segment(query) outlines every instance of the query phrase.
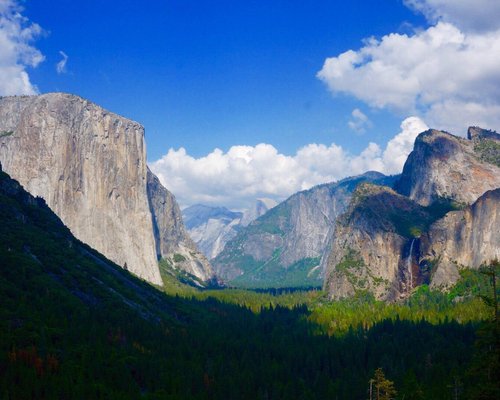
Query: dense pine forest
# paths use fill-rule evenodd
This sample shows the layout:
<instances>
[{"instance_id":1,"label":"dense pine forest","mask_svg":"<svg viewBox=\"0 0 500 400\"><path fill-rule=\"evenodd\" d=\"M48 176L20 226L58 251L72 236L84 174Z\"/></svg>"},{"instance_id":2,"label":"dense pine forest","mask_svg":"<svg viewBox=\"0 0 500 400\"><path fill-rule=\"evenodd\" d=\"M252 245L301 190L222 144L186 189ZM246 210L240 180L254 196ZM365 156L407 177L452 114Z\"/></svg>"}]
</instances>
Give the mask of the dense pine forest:
<instances>
[{"instance_id":1,"label":"dense pine forest","mask_svg":"<svg viewBox=\"0 0 500 400\"><path fill-rule=\"evenodd\" d=\"M495 292L492 284L499 271L498 263L482 271L463 270L460 282L448 293L433 292L427 287L420 287L406 303L388 304L378 302L365 293L349 300L331 303L320 290L261 293L230 289L201 291L179 283L165 273L165 293L132 276L77 240L41 200L32 197L4 173L0 177L0 297L0 394L2 399L365 399L396 399L499 399L499 336Z\"/></svg>"}]
</instances>

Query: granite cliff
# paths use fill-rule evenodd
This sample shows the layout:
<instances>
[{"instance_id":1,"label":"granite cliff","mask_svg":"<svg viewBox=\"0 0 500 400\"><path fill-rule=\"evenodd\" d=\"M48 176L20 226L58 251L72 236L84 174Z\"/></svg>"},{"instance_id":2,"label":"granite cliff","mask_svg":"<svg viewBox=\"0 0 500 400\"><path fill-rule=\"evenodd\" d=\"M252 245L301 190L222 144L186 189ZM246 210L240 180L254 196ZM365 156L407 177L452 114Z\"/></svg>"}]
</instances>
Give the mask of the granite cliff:
<instances>
[{"instance_id":1,"label":"granite cliff","mask_svg":"<svg viewBox=\"0 0 500 400\"><path fill-rule=\"evenodd\" d=\"M0 157L4 170L17 180L33 195L43 197L52 210L59 216L77 238L88 244L116 263L154 284L162 285L158 264L157 254L163 255L163 249L171 244L166 235L155 238L150 201L156 191L149 189L143 126L137 123L107 111L88 101L73 95L57 93L43 95L0 98ZM156 215L155 220L157 225L161 225L162 216ZM176 204L172 197L169 205ZM163 240L170 243L162 247ZM176 228L180 225L173 223L171 227ZM166 190L157 185L156 190ZM169 213L165 206L162 212Z\"/></svg>"},{"instance_id":2,"label":"granite cliff","mask_svg":"<svg viewBox=\"0 0 500 400\"><path fill-rule=\"evenodd\" d=\"M355 191L348 209L337 221L336 231L327 264L324 286L331 298L342 298L351 296L364 291L372 293L377 299L394 300L408 295L414 287L424 282L426 278L425 273L419 273L414 257L416 250L416 238L434 222L446 213L450 208L444 204L437 207L425 207L387 187L370 184L362 184Z\"/></svg>"},{"instance_id":3,"label":"granite cliff","mask_svg":"<svg viewBox=\"0 0 500 400\"><path fill-rule=\"evenodd\" d=\"M460 267L478 268L482 264L495 259L500 259L500 188L487 192L471 205L461 210L450 212L430 226L429 230L420 237L419 242L418 264L421 268L432 267L432 278L430 282L432 287L446 289L458 280Z\"/></svg>"},{"instance_id":4,"label":"granite cliff","mask_svg":"<svg viewBox=\"0 0 500 400\"><path fill-rule=\"evenodd\" d=\"M500 135L494 132L471 126L468 131L468 139L461 138L442 131L434 130L429 130L420 134L416 139L414 147L405 164L400 179L395 186L397 191L423 205L428 205L440 198L448 198L460 203L471 204L487 191L500 187Z\"/></svg>"},{"instance_id":5,"label":"granite cliff","mask_svg":"<svg viewBox=\"0 0 500 400\"><path fill-rule=\"evenodd\" d=\"M462 267L475 268L500 256L499 202L500 198L500 173L498 162L500 157L499 134L477 128L469 128L468 139L459 138L440 131L430 130L419 135L416 140L414 149L406 162L403 173L395 186L399 194L389 188L365 184L357 189L346 213L338 218L336 232L328 259L324 287L332 298L347 297L364 291L372 293L377 299L390 300L407 297L416 286L426 283L433 287L445 289L455 283Z\"/></svg>"}]
</instances>

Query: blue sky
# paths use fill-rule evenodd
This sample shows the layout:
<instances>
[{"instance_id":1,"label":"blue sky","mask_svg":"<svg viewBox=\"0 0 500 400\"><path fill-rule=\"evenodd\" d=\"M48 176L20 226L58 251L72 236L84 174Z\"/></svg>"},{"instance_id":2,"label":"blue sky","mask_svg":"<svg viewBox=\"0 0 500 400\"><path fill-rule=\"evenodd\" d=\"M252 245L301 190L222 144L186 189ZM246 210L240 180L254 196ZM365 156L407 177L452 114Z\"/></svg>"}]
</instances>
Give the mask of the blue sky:
<instances>
[{"instance_id":1,"label":"blue sky","mask_svg":"<svg viewBox=\"0 0 500 400\"><path fill-rule=\"evenodd\" d=\"M455 0L315 1L277 0L245 1L123 1L69 0L34 1L0 0L0 40L3 30L19 50L0 47L0 65L15 65L14 74L27 74L29 81L24 80L17 86L0 83L0 94L64 91L85 97L108 109L142 123L146 129L148 159L153 169L184 205L199 202L243 207L257 197L272 197L278 200L311 185L372 169L395 174L401 167L418 130L431 126L463 134L468 125L477 124L498 129L500 96L497 91L499 56L493 54L499 43L498 2L491 0ZM487 60L482 67L468 62L476 56Z\"/></svg>"},{"instance_id":2,"label":"blue sky","mask_svg":"<svg viewBox=\"0 0 500 400\"><path fill-rule=\"evenodd\" d=\"M51 0L49 8L46 2L26 1L24 14L49 33L35 44L48 59L29 74L41 92L62 91L79 94L111 110L137 120L146 126L149 160L156 160L171 147L185 147L193 156L200 156L218 147L226 150L233 144L270 143L286 154L292 154L301 146L311 142L328 143L333 141L355 151L361 149L369 139L386 140L398 130L400 120L380 111L371 116L377 122L366 136L353 138L347 124L351 111L357 107L365 109L364 105L348 96L332 97L316 77L326 57L359 46L364 37L405 30L405 24L422 24L425 20L397 0L383 1L244 1L223 0L215 1L83 1ZM57 75L53 65L60 60L60 50L68 55L67 74Z\"/></svg>"}]
</instances>

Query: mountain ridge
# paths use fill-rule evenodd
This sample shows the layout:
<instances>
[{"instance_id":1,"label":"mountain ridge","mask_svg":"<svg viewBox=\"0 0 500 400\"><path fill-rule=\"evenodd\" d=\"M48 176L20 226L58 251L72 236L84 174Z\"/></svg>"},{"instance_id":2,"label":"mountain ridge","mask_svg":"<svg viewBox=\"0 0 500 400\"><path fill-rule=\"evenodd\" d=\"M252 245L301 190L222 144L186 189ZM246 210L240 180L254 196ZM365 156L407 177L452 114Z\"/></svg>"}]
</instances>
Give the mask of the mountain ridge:
<instances>
[{"instance_id":1,"label":"mountain ridge","mask_svg":"<svg viewBox=\"0 0 500 400\"><path fill-rule=\"evenodd\" d=\"M255 287L263 286L317 286L322 284L324 268L323 254L330 241L336 217L342 213L350 198L350 194L361 180L370 180L392 183L395 178L386 176L377 172L368 172L359 176L344 179L338 182L318 185L308 190L296 193L238 232L235 238L228 242L224 250L214 259L213 264L217 274L231 285Z\"/></svg>"}]
</instances>

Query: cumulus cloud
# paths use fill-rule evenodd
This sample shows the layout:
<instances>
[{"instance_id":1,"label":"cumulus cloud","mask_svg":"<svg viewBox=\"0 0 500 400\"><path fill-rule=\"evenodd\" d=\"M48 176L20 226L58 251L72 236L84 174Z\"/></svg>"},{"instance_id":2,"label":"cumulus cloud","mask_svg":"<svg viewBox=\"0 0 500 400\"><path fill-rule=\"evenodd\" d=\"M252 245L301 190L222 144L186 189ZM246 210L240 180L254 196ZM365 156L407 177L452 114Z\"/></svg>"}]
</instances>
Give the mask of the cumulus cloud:
<instances>
[{"instance_id":1,"label":"cumulus cloud","mask_svg":"<svg viewBox=\"0 0 500 400\"><path fill-rule=\"evenodd\" d=\"M39 50L32 46L33 41L42 33L41 27L37 24L31 22L21 14L22 9L16 0L0 0L0 95L31 94L36 94L38 91L35 85L31 83L29 76L26 70L29 67L36 67L45 59Z\"/></svg>"},{"instance_id":2,"label":"cumulus cloud","mask_svg":"<svg viewBox=\"0 0 500 400\"><path fill-rule=\"evenodd\" d=\"M375 170L389 174L400 173L407 156L412 149L414 140L418 133L427 129L426 125L417 117L410 117L401 123L401 132L390 141L384 150L375 143L370 143L360 154L351 154L339 145L310 144L301 148L292 156L281 154L271 144L259 144L255 146L233 146L226 152L216 149L204 157L196 158L189 155L184 148L170 150L160 159L150 164L150 168L160 179L165 186L174 193L181 204L186 206L197 203L220 205L243 209L250 206L256 198L266 197L281 201L297 191L307 189L317 184L334 181L348 176L360 174L369 170Z\"/></svg>"},{"instance_id":3,"label":"cumulus cloud","mask_svg":"<svg viewBox=\"0 0 500 400\"><path fill-rule=\"evenodd\" d=\"M419 12L423 13L430 22L435 23L439 21L447 21L457 26L461 29L466 30L483 31L500 29L500 20L498 17L500 14L500 2L496 0L404 0L404 3L409 7Z\"/></svg>"},{"instance_id":4,"label":"cumulus cloud","mask_svg":"<svg viewBox=\"0 0 500 400\"><path fill-rule=\"evenodd\" d=\"M66 66L68 59L68 57L65 52L61 51L59 51L59 55L60 54L62 58L56 65L56 70L58 74L62 74L67 72Z\"/></svg>"},{"instance_id":5,"label":"cumulus cloud","mask_svg":"<svg viewBox=\"0 0 500 400\"><path fill-rule=\"evenodd\" d=\"M383 154L382 161L383 167L382 172L393 174L401 171L408 155L413 148L414 142L418 134L429 129L427 125L422 120L417 117L410 117L401 122L401 132L389 141Z\"/></svg>"},{"instance_id":6,"label":"cumulus cloud","mask_svg":"<svg viewBox=\"0 0 500 400\"><path fill-rule=\"evenodd\" d=\"M372 38L365 40L364 46L357 50L349 50L337 56L326 59L322 68L317 75L333 92L351 95L376 108L387 108L401 115L418 115L434 127L460 134L464 133L468 125L479 125L494 129L500 127L500 115L498 111L500 104L500 69L498 65L500 50L500 29L479 32L462 30L446 20L446 13L454 9L449 1L423 1L414 0L406 2L423 10L432 10L439 20L435 25L410 35L393 33L378 39ZM485 6L490 5L489 11L496 15L497 6L485 1Z\"/></svg>"},{"instance_id":7,"label":"cumulus cloud","mask_svg":"<svg viewBox=\"0 0 500 400\"><path fill-rule=\"evenodd\" d=\"M348 127L355 132L359 134L363 134L368 129L372 126L370 119L360 110L357 108L351 112L351 118L348 122Z\"/></svg>"}]
</instances>

